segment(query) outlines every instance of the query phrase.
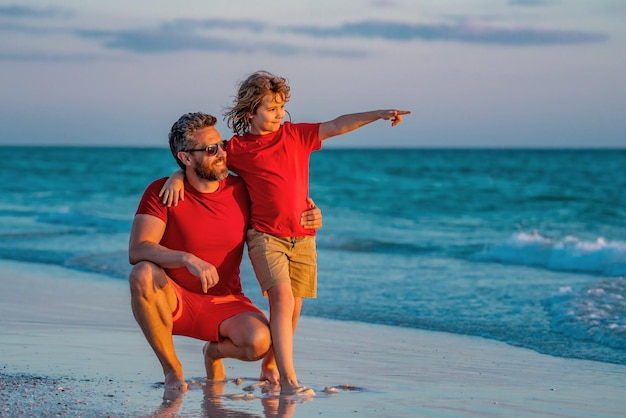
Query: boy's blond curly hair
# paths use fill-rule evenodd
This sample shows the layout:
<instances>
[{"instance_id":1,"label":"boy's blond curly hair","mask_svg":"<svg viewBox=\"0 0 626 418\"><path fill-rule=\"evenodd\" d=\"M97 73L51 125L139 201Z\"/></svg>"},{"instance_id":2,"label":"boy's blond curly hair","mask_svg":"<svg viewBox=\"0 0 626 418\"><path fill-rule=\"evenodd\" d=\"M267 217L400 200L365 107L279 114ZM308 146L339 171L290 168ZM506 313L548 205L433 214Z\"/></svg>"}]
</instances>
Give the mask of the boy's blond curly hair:
<instances>
[{"instance_id":1,"label":"boy's blond curly hair","mask_svg":"<svg viewBox=\"0 0 626 418\"><path fill-rule=\"evenodd\" d=\"M290 88L285 78L276 76L266 71L261 70L255 72L249 76L239 84L237 95L233 101L233 106L225 108L224 115L228 127L231 128L236 135L243 135L251 129L251 116L255 114L265 96L269 94L279 95L284 103L288 102L290 98Z\"/></svg>"}]
</instances>

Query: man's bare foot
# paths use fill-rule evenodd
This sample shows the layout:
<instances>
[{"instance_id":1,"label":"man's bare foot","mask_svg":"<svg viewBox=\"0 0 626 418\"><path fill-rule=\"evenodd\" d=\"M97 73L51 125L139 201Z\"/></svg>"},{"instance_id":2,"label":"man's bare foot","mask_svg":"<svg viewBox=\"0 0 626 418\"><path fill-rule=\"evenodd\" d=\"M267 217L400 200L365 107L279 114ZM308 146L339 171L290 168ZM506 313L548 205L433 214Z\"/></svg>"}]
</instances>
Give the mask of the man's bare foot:
<instances>
[{"instance_id":1,"label":"man's bare foot","mask_svg":"<svg viewBox=\"0 0 626 418\"><path fill-rule=\"evenodd\" d=\"M158 409L152 416L162 418L173 417L178 416L177 413L180 408L182 404L183 398L186 391L174 389L170 390L166 389L165 388L163 396L163 401L161 405Z\"/></svg>"},{"instance_id":2,"label":"man's bare foot","mask_svg":"<svg viewBox=\"0 0 626 418\"><path fill-rule=\"evenodd\" d=\"M297 400L289 397L262 397L261 402L263 406L264 412L266 417L273 417L290 418L293 416L296 406Z\"/></svg>"},{"instance_id":3,"label":"man's bare foot","mask_svg":"<svg viewBox=\"0 0 626 418\"><path fill-rule=\"evenodd\" d=\"M183 398L186 392L182 390L166 389L165 388L163 396L163 401L162 405L160 409L166 410L169 409L178 409L182 403ZM166 415L160 415L155 415L160 417Z\"/></svg>"},{"instance_id":4,"label":"man's bare foot","mask_svg":"<svg viewBox=\"0 0 626 418\"><path fill-rule=\"evenodd\" d=\"M316 395L313 389L302 386L292 388L281 388L281 396L291 396L307 398L308 397L313 397Z\"/></svg>"},{"instance_id":5,"label":"man's bare foot","mask_svg":"<svg viewBox=\"0 0 626 418\"><path fill-rule=\"evenodd\" d=\"M207 379L214 382L226 380L226 376L225 369L223 363L221 354L219 351L217 343L208 342L204 346L202 351L204 356Z\"/></svg>"},{"instance_id":6,"label":"man's bare foot","mask_svg":"<svg viewBox=\"0 0 626 418\"><path fill-rule=\"evenodd\" d=\"M262 366L261 374L259 378L260 381L267 381L272 385L274 386L279 384L280 380L280 375L276 367L264 367L265 365Z\"/></svg>"},{"instance_id":7,"label":"man's bare foot","mask_svg":"<svg viewBox=\"0 0 626 418\"><path fill-rule=\"evenodd\" d=\"M274 356L272 349L263 359L261 367L261 373L259 379L261 381L268 381L272 386L276 386L280 384L280 376Z\"/></svg>"},{"instance_id":8,"label":"man's bare foot","mask_svg":"<svg viewBox=\"0 0 626 418\"><path fill-rule=\"evenodd\" d=\"M187 383L184 380L183 376L175 371L171 371L165 375L164 385L164 389L168 391L173 390L186 391L188 387Z\"/></svg>"}]
</instances>

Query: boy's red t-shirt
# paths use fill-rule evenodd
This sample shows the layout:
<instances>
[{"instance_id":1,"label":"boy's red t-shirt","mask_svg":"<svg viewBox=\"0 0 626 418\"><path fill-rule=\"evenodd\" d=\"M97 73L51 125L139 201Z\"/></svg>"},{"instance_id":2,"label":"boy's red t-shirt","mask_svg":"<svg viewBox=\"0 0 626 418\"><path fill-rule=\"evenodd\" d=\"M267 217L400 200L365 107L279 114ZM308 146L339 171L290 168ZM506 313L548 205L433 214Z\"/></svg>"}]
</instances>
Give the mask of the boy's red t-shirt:
<instances>
[{"instance_id":1,"label":"boy's red t-shirt","mask_svg":"<svg viewBox=\"0 0 626 418\"><path fill-rule=\"evenodd\" d=\"M264 135L256 135L248 133L242 136L235 136L227 143L228 167L245 180L251 200L250 226L256 230L278 236L298 236L315 235L315 230L304 229L300 224L301 214L310 207L307 201L309 194L309 168L310 154L322 147L319 137L319 123L303 123L293 124L285 121L276 132Z\"/></svg>"}]
</instances>

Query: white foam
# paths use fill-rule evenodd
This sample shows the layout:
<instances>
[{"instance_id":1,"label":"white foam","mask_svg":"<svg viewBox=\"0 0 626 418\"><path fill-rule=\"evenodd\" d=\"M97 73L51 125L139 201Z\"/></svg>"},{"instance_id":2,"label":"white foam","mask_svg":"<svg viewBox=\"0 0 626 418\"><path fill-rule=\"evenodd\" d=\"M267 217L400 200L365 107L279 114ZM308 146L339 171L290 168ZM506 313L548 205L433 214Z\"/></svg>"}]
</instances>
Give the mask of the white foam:
<instances>
[{"instance_id":1,"label":"white foam","mask_svg":"<svg viewBox=\"0 0 626 418\"><path fill-rule=\"evenodd\" d=\"M537 232L521 232L513 235L500 244L477 255L473 258L483 261L494 261L511 264L537 266L559 271L579 271L614 276L626 275L626 242L618 241L609 241L602 237L598 237L595 241L585 241L571 235L560 239L554 239L543 235Z\"/></svg>"}]
</instances>

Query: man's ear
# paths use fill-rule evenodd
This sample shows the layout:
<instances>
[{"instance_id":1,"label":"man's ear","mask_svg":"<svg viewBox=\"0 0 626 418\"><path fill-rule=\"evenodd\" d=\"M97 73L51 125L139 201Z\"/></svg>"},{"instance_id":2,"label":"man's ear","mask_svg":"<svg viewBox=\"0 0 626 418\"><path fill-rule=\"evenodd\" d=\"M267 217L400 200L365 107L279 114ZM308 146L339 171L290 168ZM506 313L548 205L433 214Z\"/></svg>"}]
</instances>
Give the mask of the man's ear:
<instances>
[{"instance_id":1,"label":"man's ear","mask_svg":"<svg viewBox=\"0 0 626 418\"><path fill-rule=\"evenodd\" d=\"M182 151L181 151L177 153L178 160L179 159L184 165L188 166L191 166L192 162L189 153Z\"/></svg>"}]
</instances>

